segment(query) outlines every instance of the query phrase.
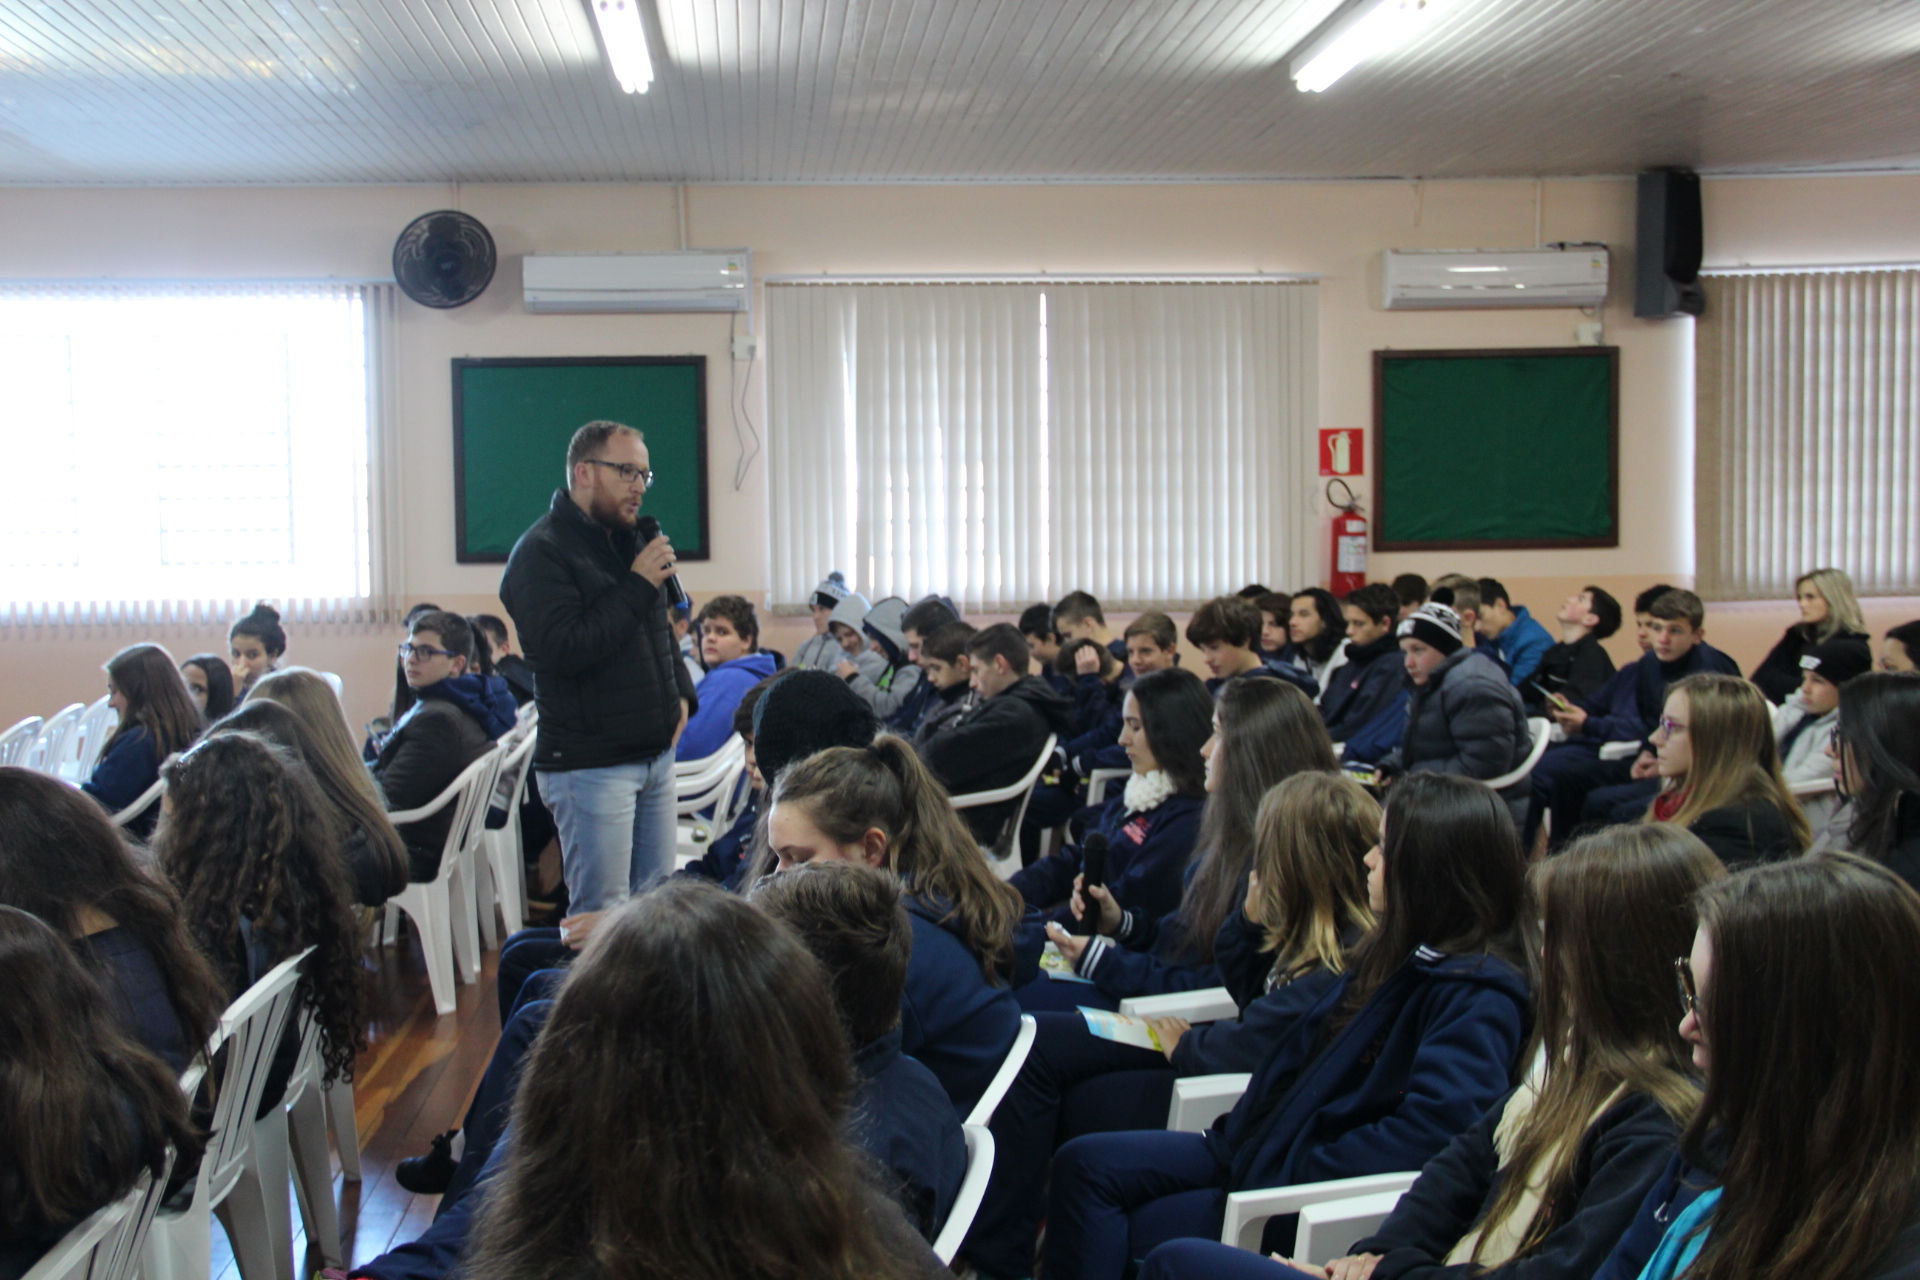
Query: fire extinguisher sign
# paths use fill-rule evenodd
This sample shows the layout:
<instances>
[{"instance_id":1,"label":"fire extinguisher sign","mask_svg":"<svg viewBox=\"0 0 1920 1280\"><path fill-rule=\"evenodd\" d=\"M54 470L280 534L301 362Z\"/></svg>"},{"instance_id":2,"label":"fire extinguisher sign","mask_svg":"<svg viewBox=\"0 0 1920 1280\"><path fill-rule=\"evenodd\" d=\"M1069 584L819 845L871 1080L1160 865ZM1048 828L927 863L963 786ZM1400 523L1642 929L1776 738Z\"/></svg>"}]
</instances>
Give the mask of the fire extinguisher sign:
<instances>
[{"instance_id":1,"label":"fire extinguisher sign","mask_svg":"<svg viewBox=\"0 0 1920 1280\"><path fill-rule=\"evenodd\" d=\"M1357 428L1334 428L1319 430L1319 474L1324 477L1361 475L1364 471L1364 443L1362 430Z\"/></svg>"}]
</instances>

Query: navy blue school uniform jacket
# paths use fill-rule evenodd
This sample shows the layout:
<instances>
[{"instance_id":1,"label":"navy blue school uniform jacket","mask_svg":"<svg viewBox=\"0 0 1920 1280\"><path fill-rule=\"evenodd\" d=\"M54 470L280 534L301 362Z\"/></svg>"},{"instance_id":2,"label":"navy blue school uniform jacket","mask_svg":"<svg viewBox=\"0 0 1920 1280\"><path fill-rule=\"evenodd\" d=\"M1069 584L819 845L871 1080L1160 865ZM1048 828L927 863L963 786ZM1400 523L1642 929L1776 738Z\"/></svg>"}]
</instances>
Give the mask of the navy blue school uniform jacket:
<instances>
[{"instance_id":1,"label":"navy blue school uniform jacket","mask_svg":"<svg viewBox=\"0 0 1920 1280\"><path fill-rule=\"evenodd\" d=\"M1717 1176L1691 1165L1681 1155L1674 1153L1641 1199L1636 1213L1603 1262L1593 1274L1593 1280L1637 1280L1661 1242L1669 1225L1701 1195L1718 1184Z\"/></svg>"},{"instance_id":2,"label":"navy blue school uniform jacket","mask_svg":"<svg viewBox=\"0 0 1920 1280\"><path fill-rule=\"evenodd\" d=\"M127 927L118 925L84 937L83 941L90 952L94 968L109 989L124 1031L169 1064L176 1074L184 1072L202 1046L187 1044L166 979L148 947Z\"/></svg>"},{"instance_id":3,"label":"navy blue school uniform jacket","mask_svg":"<svg viewBox=\"0 0 1920 1280\"><path fill-rule=\"evenodd\" d=\"M1119 934L1112 938L1094 938L1082 955L1076 972L1115 1000L1201 989L1223 985L1218 964L1205 958L1190 936L1179 908L1159 918L1126 912Z\"/></svg>"},{"instance_id":4,"label":"navy blue school uniform jacket","mask_svg":"<svg viewBox=\"0 0 1920 1280\"><path fill-rule=\"evenodd\" d=\"M739 891L751 858L752 844L759 817L758 808L759 796L754 793L728 831L712 840L703 855L674 874L681 876L708 880L730 890Z\"/></svg>"},{"instance_id":5,"label":"navy blue school uniform jacket","mask_svg":"<svg viewBox=\"0 0 1920 1280\"><path fill-rule=\"evenodd\" d=\"M902 1051L923 1062L941 1082L956 1114L964 1119L986 1088L1018 1034L1021 1010L1008 986L988 983L979 960L944 919L948 913L944 903L911 894L906 899L913 931L913 946L902 1002Z\"/></svg>"},{"instance_id":6,"label":"navy blue school uniform jacket","mask_svg":"<svg viewBox=\"0 0 1920 1280\"><path fill-rule=\"evenodd\" d=\"M1299 1019L1262 1065L1238 1105L1206 1135L1214 1154L1228 1170L1229 1190L1274 1187L1421 1168L1508 1092L1526 1031L1530 999L1526 979L1512 964L1489 953L1449 955L1421 946L1323 1048L1322 1029L1345 993L1347 979L1332 985L1315 1008Z\"/></svg>"},{"instance_id":7,"label":"navy blue school uniform jacket","mask_svg":"<svg viewBox=\"0 0 1920 1280\"><path fill-rule=\"evenodd\" d=\"M1078 675L1068 689L1062 690L1073 702L1068 731L1062 742L1069 761L1117 745L1122 726L1124 704L1127 693L1126 683L1119 681L1109 684L1097 675Z\"/></svg>"},{"instance_id":8,"label":"navy blue school uniform jacket","mask_svg":"<svg viewBox=\"0 0 1920 1280\"><path fill-rule=\"evenodd\" d=\"M1348 645L1345 663L1329 672L1328 684L1320 699L1320 711L1332 741L1346 742L1401 696L1405 670L1397 637L1390 633L1365 646Z\"/></svg>"},{"instance_id":9,"label":"navy blue school uniform jacket","mask_svg":"<svg viewBox=\"0 0 1920 1280\"><path fill-rule=\"evenodd\" d=\"M1591 1124L1579 1141L1569 1202L1555 1205L1550 1231L1534 1252L1501 1268L1500 1274L1513 1280L1587 1280L1603 1262L1632 1223L1645 1196L1673 1158L1681 1127L1648 1095L1637 1093L1622 1098ZM1348 1252L1380 1255L1374 1280L1469 1280L1485 1268L1477 1264L1446 1265L1445 1258L1491 1207L1502 1181L1494 1135L1506 1105L1504 1101L1424 1166L1420 1177L1376 1233L1352 1245Z\"/></svg>"},{"instance_id":10,"label":"navy blue school uniform jacket","mask_svg":"<svg viewBox=\"0 0 1920 1280\"><path fill-rule=\"evenodd\" d=\"M901 1052L901 1030L897 1027L856 1052L854 1061L860 1082L849 1116L850 1137L871 1157L909 1221L929 1243L935 1239L956 1200L967 1168L967 1152L961 1127L938 1080L926 1066Z\"/></svg>"},{"instance_id":11,"label":"navy blue school uniform jacket","mask_svg":"<svg viewBox=\"0 0 1920 1280\"><path fill-rule=\"evenodd\" d=\"M1578 703L1589 714L1580 733L1570 740L1588 744L1591 749L1610 741L1641 741L1651 736L1661 714L1667 687L1688 675L1705 672L1740 676L1740 671L1731 658L1701 641L1675 662L1662 663L1655 652L1646 652L1638 661L1617 671L1593 696Z\"/></svg>"},{"instance_id":12,"label":"navy blue school uniform jacket","mask_svg":"<svg viewBox=\"0 0 1920 1280\"><path fill-rule=\"evenodd\" d=\"M111 815L124 809L153 786L159 777L160 757L146 728L136 723L115 734L81 789L94 797ZM143 837L152 831L161 808L155 803L131 825L135 833Z\"/></svg>"},{"instance_id":13,"label":"navy blue school uniform jacket","mask_svg":"<svg viewBox=\"0 0 1920 1280\"><path fill-rule=\"evenodd\" d=\"M1183 876L1197 836L1205 799L1174 794L1150 810L1134 813L1127 810L1123 792L1106 800L1092 829L1105 833L1109 843L1105 882L1122 909L1158 917L1177 909L1183 888ZM1009 880L1029 904L1065 924L1072 917L1066 904L1083 866L1080 846L1060 849L1018 872Z\"/></svg>"},{"instance_id":14,"label":"navy blue school uniform jacket","mask_svg":"<svg viewBox=\"0 0 1920 1280\"><path fill-rule=\"evenodd\" d=\"M1268 987L1267 980L1273 965L1273 953L1261 951L1265 932L1249 921L1238 907L1223 924L1215 940L1214 961L1224 985L1239 1007L1238 1017L1195 1026L1181 1037L1170 1060L1173 1068L1181 1076L1255 1071L1297 1022L1312 1011L1341 977L1330 969L1318 969Z\"/></svg>"},{"instance_id":15,"label":"navy blue school uniform jacket","mask_svg":"<svg viewBox=\"0 0 1920 1280\"><path fill-rule=\"evenodd\" d=\"M1318 683L1310 673L1288 662L1276 664L1264 663L1238 675L1230 677L1212 677L1205 680L1205 685L1209 693L1217 699L1223 688L1233 680L1256 678L1277 678L1296 685L1311 698L1317 697L1319 693Z\"/></svg>"}]
</instances>

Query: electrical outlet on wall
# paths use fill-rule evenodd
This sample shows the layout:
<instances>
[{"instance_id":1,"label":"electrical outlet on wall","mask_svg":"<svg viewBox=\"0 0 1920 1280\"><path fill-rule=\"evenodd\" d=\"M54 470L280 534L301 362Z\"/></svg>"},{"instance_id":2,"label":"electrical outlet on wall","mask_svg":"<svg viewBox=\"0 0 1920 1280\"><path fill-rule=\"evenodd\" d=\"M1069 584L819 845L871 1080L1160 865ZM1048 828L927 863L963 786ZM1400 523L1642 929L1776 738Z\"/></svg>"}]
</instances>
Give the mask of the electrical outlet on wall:
<instances>
[{"instance_id":1,"label":"electrical outlet on wall","mask_svg":"<svg viewBox=\"0 0 1920 1280\"><path fill-rule=\"evenodd\" d=\"M736 360L753 360L757 354L757 340L752 334L736 335L732 338L732 357Z\"/></svg>"}]
</instances>

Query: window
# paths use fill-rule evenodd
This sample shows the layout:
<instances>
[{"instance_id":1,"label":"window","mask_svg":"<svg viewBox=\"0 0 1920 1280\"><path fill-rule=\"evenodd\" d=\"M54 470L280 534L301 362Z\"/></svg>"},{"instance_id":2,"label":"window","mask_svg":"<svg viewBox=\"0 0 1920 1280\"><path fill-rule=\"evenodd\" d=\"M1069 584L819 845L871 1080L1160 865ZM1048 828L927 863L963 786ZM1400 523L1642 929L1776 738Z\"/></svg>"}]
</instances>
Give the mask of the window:
<instances>
[{"instance_id":1,"label":"window","mask_svg":"<svg viewBox=\"0 0 1920 1280\"><path fill-rule=\"evenodd\" d=\"M869 597L949 594L967 609L1005 610L1084 588L1115 608L1190 605L1253 581L1311 581L1308 463L1314 417L1316 287L1300 282L1011 282L999 283L778 283L767 285L774 602L798 605L827 571L840 568Z\"/></svg>"},{"instance_id":2,"label":"window","mask_svg":"<svg viewBox=\"0 0 1920 1280\"><path fill-rule=\"evenodd\" d=\"M75 285L0 287L0 381L9 398L6 464L0 471L0 560L15 609L58 602L143 602L242 598L366 598L373 591L369 488L371 388L368 288L322 285Z\"/></svg>"}]
</instances>

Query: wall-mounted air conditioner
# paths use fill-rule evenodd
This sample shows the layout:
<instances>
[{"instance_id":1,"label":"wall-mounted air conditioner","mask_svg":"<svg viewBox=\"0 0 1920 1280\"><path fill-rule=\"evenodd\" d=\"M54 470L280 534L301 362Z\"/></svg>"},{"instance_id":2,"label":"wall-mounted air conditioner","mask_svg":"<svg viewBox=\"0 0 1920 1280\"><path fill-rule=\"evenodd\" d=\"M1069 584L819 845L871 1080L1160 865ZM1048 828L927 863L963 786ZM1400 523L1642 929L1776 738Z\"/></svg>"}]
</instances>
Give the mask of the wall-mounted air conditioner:
<instances>
[{"instance_id":1,"label":"wall-mounted air conditioner","mask_svg":"<svg viewBox=\"0 0 1920 1280\"><path fill-rule=\"evenodd\" d=\"M562 313L603 312L748 312L750 285L750 253L746 250L691 250L674 252L536 254L523 257L524 305L529 312Z\"/></svg>"},{"instance_id":2,"label":"wall-mounted air conditioner","mask_svg":"<svg viewBox=\"0 0 1920 1280\"><path fill-rule=\"evenodd\" d=\"M1602 244L1566 244L1531 249L1491 250L1386 251L1383 262L1383 304L1386 309L1590 308L1603 305L1608 292L1609 252Z\"/></svg>"}]
</instances>

